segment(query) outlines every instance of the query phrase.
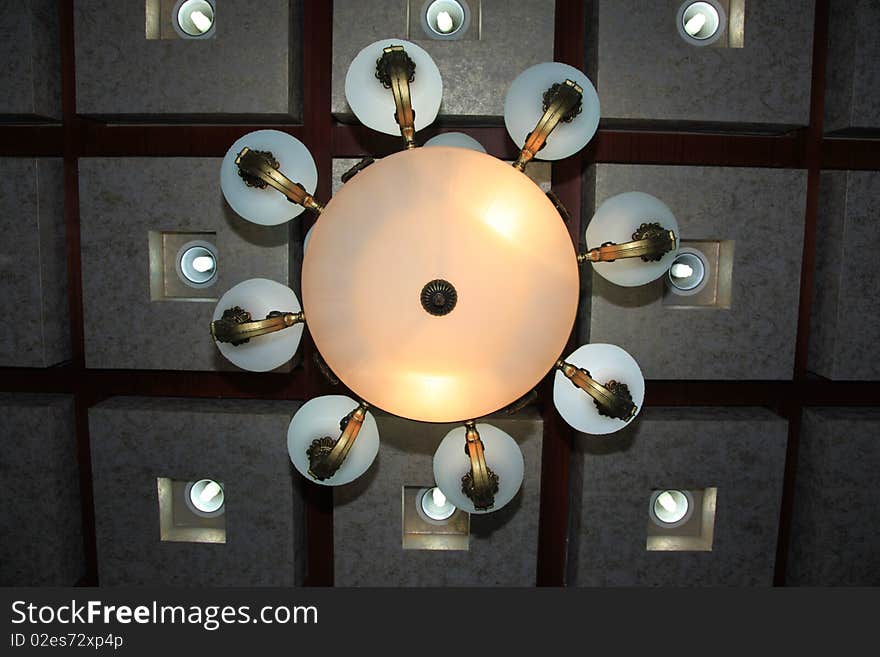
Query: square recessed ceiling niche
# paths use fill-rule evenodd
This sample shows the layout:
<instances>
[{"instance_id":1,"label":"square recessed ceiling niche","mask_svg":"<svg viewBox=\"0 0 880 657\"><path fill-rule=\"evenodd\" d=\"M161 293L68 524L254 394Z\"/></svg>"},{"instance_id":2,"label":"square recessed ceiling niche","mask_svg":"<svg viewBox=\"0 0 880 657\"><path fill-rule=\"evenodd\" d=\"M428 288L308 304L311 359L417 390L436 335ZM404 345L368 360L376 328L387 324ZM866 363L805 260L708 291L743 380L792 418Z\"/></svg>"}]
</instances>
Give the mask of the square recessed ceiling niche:
<instances>
[{"instance_id":1,"label":"square recessed ceiling niche","mask_svg":"<svg viewBox=\"0 0 880 657\"><path fill-rule=\"evenodd\" d=\"M686 496L687 513L681 518L669 523L662 523L655 520L656 515L653 509L658 497L664 493L658 490L652 492L649 502L649 518L647 522L647 537L646 550L651 551L711 551L713 547L717 489L712 488L671 491Z\"/></svg>"},{"instance_id":2,"label":"square recessed ceiling niche","mask_svg":"<svg viewBox=\"0 0 880 657\"><path fill-rule=\"evenodd\" d=\"M431 487L411 486L404 486L402 490L402 549L427 550L469 550L470 515L460 509L456 509L450 517L444 520L434 520L427 516L421 505L423 496L430 493Z\"/></svg>"},{"instance_id":3,"label":"square recessed ceiling niche","mask_svg":"<svg viewBox=\"0 0 880 657\"><path fill-rule=\"evenodd\" d=\"M198 513L187 502L187 497L190 493L191 482L173 480L169 478L161 477L157 479L160 539L164 542L214 543L226 544L226 518L225 509L220 513Z\"/></svg>"}]
</instances>

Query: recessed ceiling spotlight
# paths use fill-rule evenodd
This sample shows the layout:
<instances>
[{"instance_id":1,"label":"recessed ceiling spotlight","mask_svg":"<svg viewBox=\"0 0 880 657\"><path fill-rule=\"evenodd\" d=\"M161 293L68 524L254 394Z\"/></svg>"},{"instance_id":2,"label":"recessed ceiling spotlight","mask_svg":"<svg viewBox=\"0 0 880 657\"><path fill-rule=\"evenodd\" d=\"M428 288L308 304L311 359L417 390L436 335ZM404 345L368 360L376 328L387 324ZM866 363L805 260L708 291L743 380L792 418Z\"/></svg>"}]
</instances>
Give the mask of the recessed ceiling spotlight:
<instances>
[{"instance_id":1,"label":"recessed ceiling spotlight","mask_svg":"<svg viewBox=\"0 0 880 657\"><path fill-rule=\"evenodd\" d=\"M723 34L726 21L726 15L722 6L715 0L702 0L694 3L690 0L681 5L677 14L676 23L679 34L684 40L693 45L704 46L714 43Z\"/></svg>"},{"instance_id":2,"label":"recessed ceiling spotlight","mask_svg":"<svg viewBox=\"0 0 880 657\"><path fill-rule=\"evenodd\" d=\"M173 14L175 18L175 27L179 34L185 38L205 38L211 35L214 27L215 15L214 5L207 0L184 0L177 5Z\"/></svg>"},{"instance_id":3,"label":"recessed ceiling spotlight","mask_svg":"<svg viewBox=\"0 0 880 657\"><path fill-rule=\"evenodd\" d=\"M435 487L428 489L422 494L419 502L421 509L428 518L437 521L447 520L455 513L456 507L452 504L449 501L439 488Z\"/></svg>"},{"instance_id":4,"label":"recessed ceiling spotlight","mask_svg":"<svg viewBox=\"0 0 880 657\"><path fill-rule=\"evenodd\" d=\"M470 21L470 12L465 3L457 0L435 0L426 4L422 16L423 29L429 37L436 39L450 39L457 38L466 31Z\"/></svg>"},{"instance_id":5,"label":"recessed ceiling spotlight","mask_svg":"<svg viewBox=\"0 0 880 657\"><path fill-rule=\"evenodd\" d=\"M190 510L203 517L215 517L223 513L225 499L224 490L221 484L211 479L201 479L186 486L186 496L185 501Z\"/></svg>"},{"instance_id":6,"label":"recessed ceiling spotlight","mask_svg":"<svg viewBox=\"0 0 880 657\"><path fill-rule=\"evenodd\" d=\"M191 287L199 288L208 287L216 282L217 272L217 256L215 246L203 241L192 241L183 245L178 252L175 265L178 274L182 281Z\"/></svg>"},{"instance_id":7,"label":"recessed ceiling spotlight","mask_svg":"<svg viewBox=\"0 0 880 657\"><path fill-rule=\"evenodd\" d=\"M649 516L654 523L661 527L670 528L681 526L689 520L693 513L694 502L690 491L671 489L654 491L650 498L649 509Z\"/></svg>"}]
</instances>

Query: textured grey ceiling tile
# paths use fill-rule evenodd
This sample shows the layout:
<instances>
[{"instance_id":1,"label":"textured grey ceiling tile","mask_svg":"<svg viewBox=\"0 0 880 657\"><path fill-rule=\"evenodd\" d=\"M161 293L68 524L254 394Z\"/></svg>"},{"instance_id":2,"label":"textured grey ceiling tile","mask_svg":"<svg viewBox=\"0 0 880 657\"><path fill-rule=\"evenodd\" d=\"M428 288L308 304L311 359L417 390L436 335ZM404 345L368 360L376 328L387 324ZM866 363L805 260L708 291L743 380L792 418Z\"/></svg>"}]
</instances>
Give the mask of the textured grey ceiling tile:
<instances>
[{"instance_id":1,"label":"textured grey ceiling tile","mask_svg":"<svg viewBox=\"0 0 880 657\"><path fill-rule=\"evenodd\" d=\"M130 0L80 0L74 4L76 48L77 111L82 114L105 115L145 114L250 115L288 115L299 119L302 99L301 80L301 4L299 0L262 0L258 6L246 0L218 0L213 39L146 39L144 2Z\"/></svg>"},{"instance_id":2,"label":"textured grey ceiling tile","mask_svg":"<svg viewBox=\"0 0 880 657\"><path fill-rule=\"evenodd\" d=\"M880 408L810 408L804 410L799 447L791 544L786 583L792 585L819 586L880 586L880 496L877 492L876 479L880 464Z\"/></svg>"},{"instance_id":3,"label":"textured grey ceiling tile","mask_svg":"<svg viewBox=\"0 0 880 657\"><path fill-rule=\"evenodd\" d=\"M745 586L772 585L787 436L787 422L769 411L757 408L671 408L645 407L635 423L612 436L594 437L581 435L576 438L573 462L571 528L569 550L569 584L580 586ZM662 552L645 550L650 492L662 488L700 489L717 486L717 504L712 551L705 552Z\"/></svg>"},{"instance_id":4,"label":"textured grey ceiling tile","mask_svg":"<svg viewBox=\"0 0 880 657\"><path fill-rule=\"evenodd\" d=\"M0 61L4 62L0 70L0 114L32 118L61 119L60 48L58 18L58 3L53 0L0 0Z\"/></svg>"},{"instance_id":5,"label":"textured grey ceiling tile","mask_svg":"<svg viewBox=\"0 0 880 657\"><path fill-rule=\"evenodd\" d=\"M833 380L875 380L880 378L880 314L876 302L877 289L880 285L880 277L873 254L880 250L880 235L876 223L876 210L880 197L880 172L822 172L820 183L820 200L818 222L819 246L817 250L810 340L809 369Z\"/></svg>"},{"instance_id":6,"label":"textured grey ceiling tile","mask_svg":"<svg viewBox=\"0 0 880 657\"><path fill-rule=\"evenodd\" d=\"M345 77L350 63L362 48L382 38L402 38L413 42L425 49L435 61L440 71L444 86L440 116L467 116L502 117L504 97L511 83L520 72L535 64L553 60L554 44L554 5L546 0L518 0L514 5L504 0L470 0L469 4L474 14L482 4L482 38L450 41L425 39L421 30L407 35L407 0L337 0L334 5L332 112L348 119L353 118L344 93ZM412 0L413 11L419 11L423 4L422 0ZM473 18L470 30L477 29L477 21Z\"/></svg>"},{"instance_id":7,"label":"textured grey ceiling tile","mask_svg":"<svg viewBox=\"0 0 880 657\"><path fill-rule=\"evenodd\" d=\"M617 287L586 268L582 275L592 276L591 341L613 343L627 350L638 362L647 379L791 379L797 323L807 172L775 169L600 165L596 166L596 205L616 194L636 190L654 195L668 205L678 220L682 240L734 240L731 308L675 308L662 304L663 279L635 288Z\"/></svg>"},{"instance_id":8,"label":"textured grey ceiling tile","mask_svg":"<svg viewBox=\"0 0 880 657\"><path fill-rule=\"evenodd\" d=\"M287 424L300 405L295 402L270 402L243 400L191 400L160 398L112 398L90 409L89 416L100 583L105 586L142 585L214 586L292 586L301 584L304 567L304 513L299 481L286 452ZM157 484L158 476L186 482L208 476L224 484L226 504L226 544L160 542Z\"/></svg>"},{"instance_id":9,"label":"textured grey ceiling tile","mask_svg":"<svg viewBox=\"0 0 880 657\"><path fill-rule=\"evenodd\" d=\"M880 30L880 4L873 0L836 0L830 4L828 55L826 76L824 128L826 132L850 129L880 129L880 39L876 38Z\"/></svg>"},{"instance_id":10,"label":"textured grey ceiling tile","mask_svg":"<svg viewBox=\"0 0 880 657\"><path fill-rule=\"evenodd\" d=\"M598 16L598 90L604 119L653 120L712 123L806 125L809 119L814 1L810 0L794 3L784 0L747 0L743 48L697 47L687 43L678 35L675 20L680 1L645 2L641 0L600 0Z\"/></svg>"},{"instance_id":11,"label":"textured grey ceiling tile","mask_svg":"<svg viewBox=\"0 0 880 657\"><path fill-rule=\"evenodd\" d=\"M0 512L0 586L74 586L84 574L83 542L79 471L76 453L74 401L72 396L59 395L0 394L0 408L3 414L3 439L0 443L0 479L3 483L5 501Z\"/></svg>"},{"instance_id":12,"label":"textured grey ceiling tile","mask_svg":"<svg viewBox=\"0 0 880 657\"><path fill-rule=\"evenodd\" d=\"M4 237L0 249L0 297L5 307L12 311L17 320L9 323L0 344L0 364L7 366L30 367L48 367L70 358L70 334L67 280L66 229L64 218L64 173L62 160L53 158L0 158L0 224Z\"/></svg>"},{"instance_id":13,"label":"textured grey ceiling tile","mask_svg":"<svg viewBox=\"0 0 880 657\"><path fill-rule=\"evenodd\" d=\"M217 350L208 331L216 301L151 300L148 231L216 232L216 236L205 238L218 248L218 280L212 287L215 299L242 280L260 277L288 284L289 224L272 227L255 225L240 218L225 202L219 186L220 158L83 158L79 164L84 321L87 366L98 368L199 370L236 370Z\"/></svg>"},{"instance_id":14,"label":"textured grey ceiling tile","mask_svg":"<svg viewBox=\"0 0 880 657\"><path fill-rule=\"evenodd\" d=\"M335 582L337 586L534 586L536 572L542 436L542 419L533 409L511 417L489 417L485 421L509 433L519 444L524 456L525 474L521 490L507 506L491 514L471 516L469 551L444 551L406 550L402 549L401 500L403 486L433 486L434 482L432 465L433 455L442 438L457 425L420 423L384 414L376 415L381 441L380 453L372 466L357 482L334 490L334 534Z\"/></svg>"}]
</instances>

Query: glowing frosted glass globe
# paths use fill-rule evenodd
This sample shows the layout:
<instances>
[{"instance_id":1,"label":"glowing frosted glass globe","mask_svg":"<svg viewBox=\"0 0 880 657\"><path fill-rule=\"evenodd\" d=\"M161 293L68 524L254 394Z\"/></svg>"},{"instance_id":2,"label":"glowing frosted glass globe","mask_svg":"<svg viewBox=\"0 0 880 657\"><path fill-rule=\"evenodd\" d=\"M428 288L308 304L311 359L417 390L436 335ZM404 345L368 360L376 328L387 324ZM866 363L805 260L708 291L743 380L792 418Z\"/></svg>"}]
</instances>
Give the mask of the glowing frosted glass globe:
<instances>
[{"instance_id":1,"label":"glowing frosted glass globe","mask_svg":"<svg viewBox=\"0 0 880 657\"><path fill-rule=\"evenodd\" d=\"M293 417L289 426L287 440L289 457L297 470L310 481L327 486L336 486L346 484L358 478L368 469L375 459L379 448L379 432L373 415L368 411L353 445L344 462L333 476L324 480L317 480L307 473L310 466L307 451L314 440L327 436L336 440L341 434L340 421L358 406L358 402L346 396L338 395L328 395L315 398L305 403Z\"/></svg>"},{"instance_id":2,"label":"glowing frosted glass globe","mask_svg":"<svg viewBox=\"0 0 880 657\"><path fill-rule=\"evenodd\" d=\"M303 324L299 323L276 332L252 338L246 343L235 346L230 343L216 342L218 348L225 358L242 369L259 372L272 370L288 362L298 348L303 330ZM291 312L299 312L301 307L295 293L288 287L267 279L255 278L238 284L226 292L217 303L212 319L217 320L221 318L225 310L237 306L250 313L253 321L264 319L270 311Z\"/></svg>"},{"instance_id":3,"label":"glowing frosted glass globe","mask_svg":"<svg viewBox=\"0 0 880 657\"><path fill-rule=\"evenodd\" d=\"M300 183L310 195L315 191L318 178L315 162L305 145L293 136L276 130L259 130L247 134L236 141L227 152L221 165L220 181L223 194L232 209L244 219L260 225L276 225L286 222L302 213L306 208L289 201L282 193L270 187L263 189L248 186L240 176L235 160L245 146L253 150L270 151L279 163L279 171L292 181Z\"/></svg>"},{"instance_id":4,"label":"glowing frosted glass globe","mask_svg":"<svg viewBox=\"0 0 880 657\"><path fill-rule=\"evenodd\" d=\"M645 388L644 378L637 363L626 351L614 345L597 343L581 346L563 360L577 367L586 369L594 380L603 385L613 380L627 385L638 413L641 409L644 400ZM601 435L616 432L631 422L600 415L593 398L575 385L558 370L555 374L553 393L554 404L562 417L570 426L583 433Z\"/></svg>"},{"instance_id":5,"label":"glowing frosted glass globe","mask_svg":"<svg viewBox=\"0 0 880 657\"><path fill-rule=\"evenodd\" d=\"M400 135L400 128L395 118L396 114L392 91L385 88L376 77L376 61L382 57L384 48L394 45L402 46L416 65L414 81L410 85L411 104L415 111L414 126L417 132L435 121L441 103L443 87L439 70L431 57L425 50L413 43L402 39L390 38L375 42L362 49L350 64L345 81L345 95L348 103L358 120L371 129L391 135Z\"/></svg>"},{"instance_id":6,"label":"glowing frosted glass globe","mask_svg":"<svg viewBox=\"0 0 880 657\"><path fill-rule=\"evenodd\" d=\"M477 510L472 501L462 490L462 477L470 471L470 460L465 450L466 440L466 430L464 426L457 427L448 433L439 446L434 456L433 465L434 476L437 486L453 505L471 514L483 514L499 510L511 501L520 489L524 474L524 463L522 453L517 443L509 434L489 424L477 424L476 427L483 443L487 466L499 476L499 490L495 495L495 504L491 509Z\"/></svg>"},{"instance_id":7,"label":"glowing frosted glass globe","mask_svg":"<svg viewBox=\"0 0 880 657\"><path fill-rule=\"evenodd\" d=\"M570 123L560 122L547 139L544 147L535 155L536 159L555 160L567 157L581 150L593 136L598 128L600 113L599 99L594 86L584 73L568 65L555 62L549 62L536 65L524 71L513 81L505 99L504 118L507 131L518 148L522 148L528 135L532 131L543 114L543 94L554 85L569 79L578 84L583 90L582 111Z\"/></svg>"},{"instance_id":8,"label":"glowing frosted glass globe","mask_svg":"<svg viewBox=\"0 0 880 657\"><path fill-rule=\"evenodd\" d=\"M464 133L458 132L446 132L435 136L425 142L423 146L448 146L468 149L486 153L485 149L481 143L475 139Z\"/></svg>"},{"instance_id":9,"label":"glowing frosted glass globe","mask_svg":"<svg viewBox=\"0 0 880 657\"><path fill-rule=\"evenodd\" d=\"M676 237L676 245L658 261L645 262L640 257L619 259L613 262L595 262L591 263L597 273L614 284L627 287L643 285L663 276L670 267L678 254L680 239L679 226L670 209L661 201L652 195L636 191L611 196L601 204L586 228L585 239L588 248L596 248L607 242L619 244L632 241L633 233L644 223L658 222L664 229L673 231Z\"/></svg>"}]
</instances>

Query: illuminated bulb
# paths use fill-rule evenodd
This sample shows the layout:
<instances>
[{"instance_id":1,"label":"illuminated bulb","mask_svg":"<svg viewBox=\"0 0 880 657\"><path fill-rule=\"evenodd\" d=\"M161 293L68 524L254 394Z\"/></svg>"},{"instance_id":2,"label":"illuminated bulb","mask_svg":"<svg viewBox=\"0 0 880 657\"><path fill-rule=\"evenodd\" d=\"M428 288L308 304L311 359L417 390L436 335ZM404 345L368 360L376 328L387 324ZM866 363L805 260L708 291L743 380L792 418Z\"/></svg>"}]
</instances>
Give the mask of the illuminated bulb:
<instances>
[{"instance_id":1,"label":"illuminated bulb","mask_svg":"<svg viewBox=\"0 0 880 657\"><path fill-rule=\"evenodd\" d=\"M205 503L209 502L220 493L221 489L220 485L213 481L212 481L206 485L199 495L199 498L201 502Z\"/></svg>"},{"instance_id":2,"label":"illuminated bulb","mask_svg":"<svg viewBox=\"0 0 880 657\"><path fill-rule=\"evenodd\" d=\"M707 20L706 14L701 13L696 13L685 25L685 31L692 37L699 33L704 26Z\"/></svg>"},{"instance_id":3,"label":"illuminated bulb","mask_svg":"<svg viewBox=\"0 0 880 657\"><path fill-rule=\"evenodd\" d=\"M196 10L190 15L190 19L195 26L201 33L205 33L211 28L212 20L206 16L203 12Z\"/></svg>"},{"instance_id":4,"label":"illuminated bulb","mask_svg":"<svg viewBox=\"0 0 880 657\"><path fill-rule=\"evenodd\" d=\"M667 491L662 493L657 499L657 500L667 512L672 513L676 511L677 506L675 501L670 493Z\"/></svg>"},{"instance_id":5,"label":"illuminated bulb","mask_svg":"<svg viewBox=\"0 0 880 657\"><path fill-rule=\"evenodd\" d=\"M442 507L446 505L447 501L446 497L438 487L434 487L432 491L432 496L433 502L436 507Z\"/></svg>"},{"instance_id":6,"label":"illuminated bulb","mask_svg":"<svg viewBox=\"0 0 880 657\"><path fill-rule=\"evenodd\" d=\"M437 15L436 19L437 25L439 31L445 33L452 31L454 25L453 20L449 12L445 11L440 11Z\"/></svg>"},{"instance_id":7,"label":"illuminated bulb","mask_svg":"<svg viewBox=\"0 0 880 657\"><path fill-rule=\"evenodd\" d=\"M694 271L690 265L683 263L676 263L672 265L670 272L673 278L687 278L693 275Z\"/></svg>"},{"instance_id":8,"label":"illuminated bulb","mask_svg":"<svg viewBox=\"0 0 880 657\"><path fill-rule=\"evenodd\" d=\"M214 269L214 259L209 256L199 256L193 259L192 266L194 270L200 273L204 273Z\"/></svg>"}]
</instances>

